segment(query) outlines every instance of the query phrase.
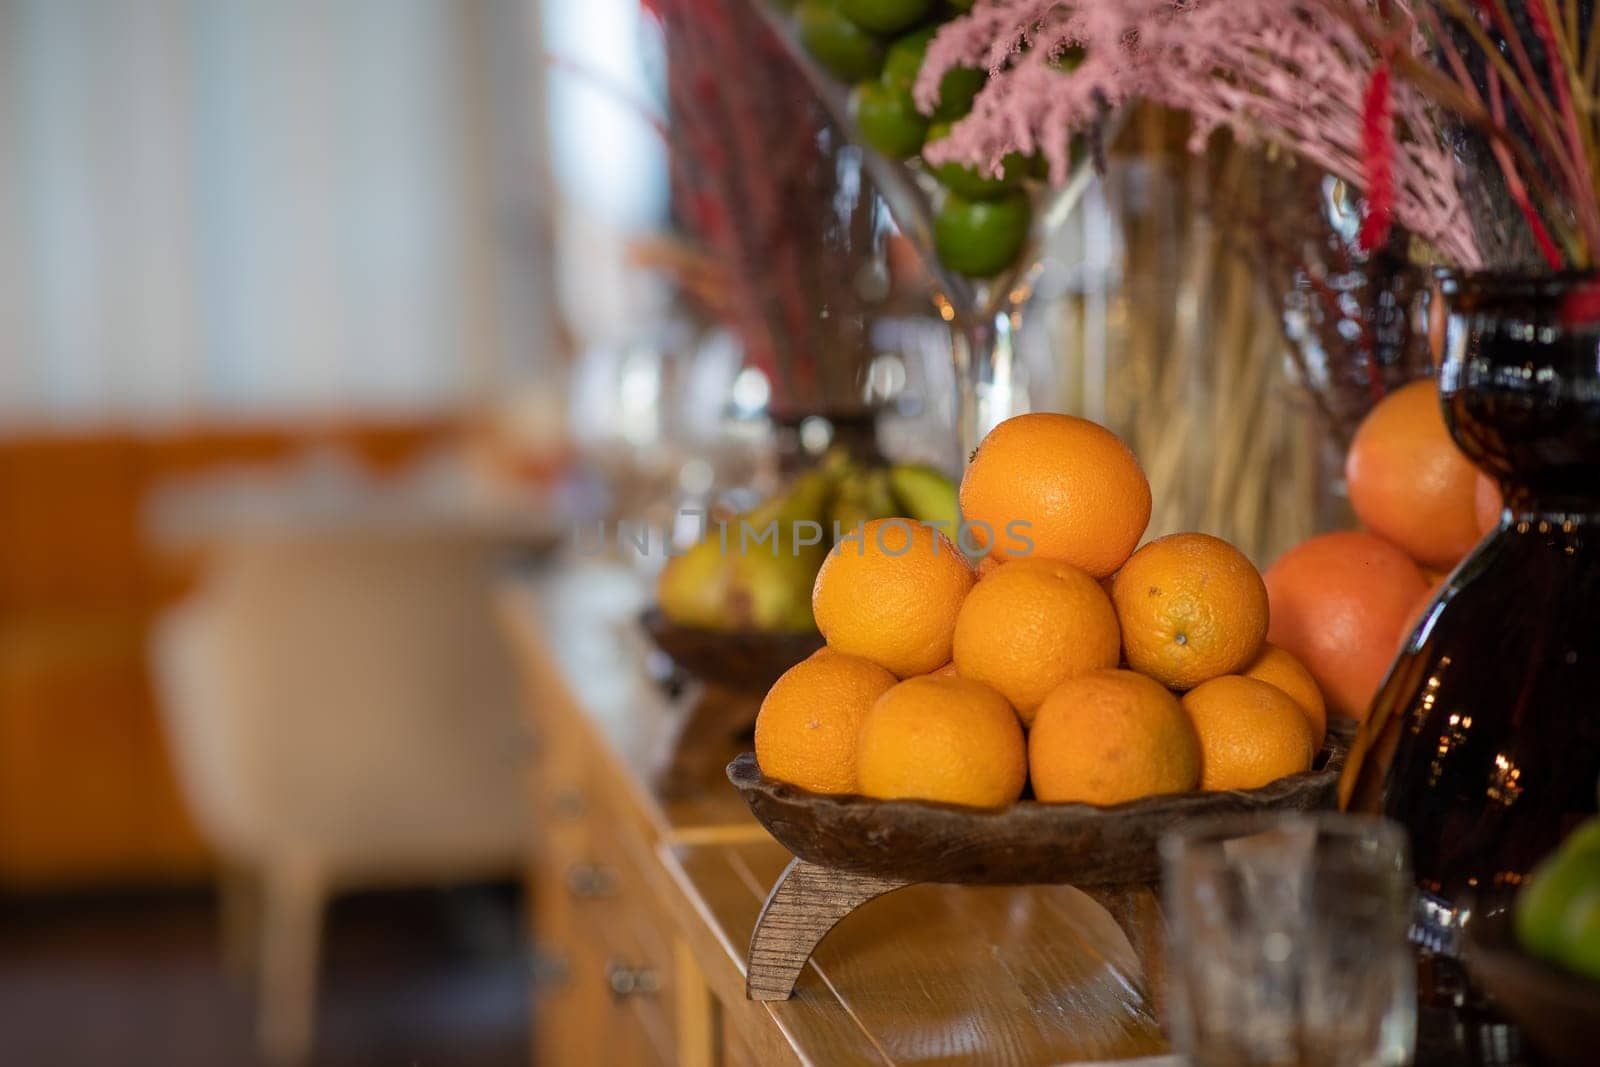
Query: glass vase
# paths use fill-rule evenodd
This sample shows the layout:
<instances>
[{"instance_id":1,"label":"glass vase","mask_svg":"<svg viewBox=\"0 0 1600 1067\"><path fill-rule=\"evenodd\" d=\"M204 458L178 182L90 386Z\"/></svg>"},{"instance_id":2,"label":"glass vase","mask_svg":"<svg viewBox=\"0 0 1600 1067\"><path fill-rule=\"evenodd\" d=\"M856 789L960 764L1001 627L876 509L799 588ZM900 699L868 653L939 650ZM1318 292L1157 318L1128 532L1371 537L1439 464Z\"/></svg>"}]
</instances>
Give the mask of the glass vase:
<instances>
[{"instance_id":1,"label":"glass vase","mask_svg":"<svg viewBox=\"0 0 1600 1067\"><path fill-rule=\"evenodd\" d=\"M1081 153L1066 181L1053 185L1028 176L1022 184L1030 202L1029 231L1025 244L1008 266L989 276L971 276L947 267L935 249L935 218L945 193L926 167L917 160L893 158L869 146L849 106L850 86L823 69L800 43L791 13L775 0L749 0L766 19L838 128L859 148L863 165L899 232L914 249L932 283L932 302L949 331L949 350L955 373L954 421L963 465L986 433L1004 419L1031 410L1027 379L1016 344L1024 313L1031 303L1042 251L1072 213L1095 178L1087 153ZM1103 122L1105 138L1112 136L1118 124L1114 114Z\"/></svg>"},{"instance_id":2,"label":"glass vase","mask_svg":"<svg viewBox=\"0 0 1600 1067\"><path fill-rule=\"evenodd\" d=\"M1600 353L1600 279L1593 275L1533 277L1463 274L1441 278L1448 313L1439 391L1451 434L1470 458L1500 483L1506 505L1499 525L1448 578L1394 662L1355 743L1340 792L1350 809L1383 812L1409 832L1420 901L1414 935L1422 946L1450 958L1459 952L1461 931L1474 914L1504 908L1529 871L1580 820L1596 811L1600 767Z\"/></svg>"}]
</instances>

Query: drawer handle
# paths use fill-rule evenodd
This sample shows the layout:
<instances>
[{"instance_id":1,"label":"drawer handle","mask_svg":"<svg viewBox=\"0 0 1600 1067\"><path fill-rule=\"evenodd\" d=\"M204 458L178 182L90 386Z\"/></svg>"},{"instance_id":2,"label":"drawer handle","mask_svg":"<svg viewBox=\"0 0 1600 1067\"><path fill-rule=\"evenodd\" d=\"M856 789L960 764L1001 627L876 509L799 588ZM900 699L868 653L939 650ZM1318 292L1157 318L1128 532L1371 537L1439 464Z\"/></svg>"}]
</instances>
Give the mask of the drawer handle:
<instances>
[{"instance_id":1,"label":"drawer handle","mask_svg":"<svg viewBox=\"0 0 1600 1067\"><path fill-rule=\"evenodd\" d=\"M507 743L505 748L512 759L519 762L537 757L541 753L543 739L539 730L531 724L519 721L507 731Z\"/></svg>"},{"instance_id":2,"label":"drawer handle","mask_svg":"<svg viewBox=\"0 0 1600 1067\"><path fill-rule=\"evenodd\" d=\"M605 973L608 986L615 999L620 1000L635 996L652 996L660 992L660 981L653 969L647 966L633 967L612 959L608 964Z\"/></svg>"},{"instance_id":3,"label":"drawer handle","mask_svg":"<svg viewBox=\"0 0 1600 1067\"><path fill-rule=\"evenodd\" d=\"M528 961L531 982L536 990L544 991L564 987L570 979L570 965L565 954L557 949L547 948L541 945L535 947L530 953Z\"/></svg>"},{"instance_id":4,"label":"drawer handle","mask_svg":"<svg viewBox=\"0 0 1600 1067\"><path fill-rule=\"evenodd\" d=\"M576 787L567 787L559 790L553 794L551 806L553 813L562 819L571 821L582 817L586 810L586 802L582 791Z\"/></svg>"},{"instance_id":5,"label":"drawer handle","mask_svg":"<svg viewBox=\"0 0 1600 1067\"><path fill-rule=\"evenodd\" d=\"M579 862L570 866L566 873L566 884L569 892L573 897L583 900L605 899L614 896L617 890L618 880L615 870L605 865Z\"/></svg>"}]
</instances>

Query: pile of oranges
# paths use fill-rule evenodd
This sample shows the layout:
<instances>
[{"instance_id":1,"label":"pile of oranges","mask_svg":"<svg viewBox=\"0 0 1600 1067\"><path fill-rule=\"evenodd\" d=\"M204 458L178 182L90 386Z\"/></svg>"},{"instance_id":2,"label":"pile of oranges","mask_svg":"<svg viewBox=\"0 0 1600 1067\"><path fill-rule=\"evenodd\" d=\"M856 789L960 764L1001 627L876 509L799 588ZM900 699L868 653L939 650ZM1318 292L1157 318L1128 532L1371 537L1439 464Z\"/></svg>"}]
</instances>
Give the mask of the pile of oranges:
<instances>
[{"instance_id":1,"label":"pile of oranges","mask_svg":"<svg viewBox=\"0 0 1600 1067\"><path fill-rule=\"evenodd\" d=\"M1387 394L1364 419L1347 454L1345 472L1350 501L1365 530L1330 533L1311 538L1285 553L1264 574L1271 607L1268 639L1301 659L1326 694L1330 714L1362 720L1399 646L1438 591L1447 572L1500 520L1501 504L1499 488L1473 466L1452 441L1442 415L1437 388L1432 381L1418 381Z\"/></svg>"},{"instance_id":2,"label":"pile of oranges","mask_svg":"<svg viewBox=\"0 0 1600 1067\"><path fill-rule=\"evenodd\" d=\"M1056 414L1029 414L999 424L979 446L961 484L961 547L983 555L976 571L946 533L903 519L878 519L837 545L816 576L812 609L827 646L783 675L764 699L756 725L756 754L763 773L809 790L996 807L1016 801L1030 783L1039 801L1109 804L1177 792L1255 788L1310 768L1325 733L1325 705L1318 684L1294 655L1269 643L1269 589L1251 562L1228 542L1200 533L1174 534L1138 547L1151 515L1151 489L1135 457L1113 433L1087 420Z\"/></svg>"}]
</instances>

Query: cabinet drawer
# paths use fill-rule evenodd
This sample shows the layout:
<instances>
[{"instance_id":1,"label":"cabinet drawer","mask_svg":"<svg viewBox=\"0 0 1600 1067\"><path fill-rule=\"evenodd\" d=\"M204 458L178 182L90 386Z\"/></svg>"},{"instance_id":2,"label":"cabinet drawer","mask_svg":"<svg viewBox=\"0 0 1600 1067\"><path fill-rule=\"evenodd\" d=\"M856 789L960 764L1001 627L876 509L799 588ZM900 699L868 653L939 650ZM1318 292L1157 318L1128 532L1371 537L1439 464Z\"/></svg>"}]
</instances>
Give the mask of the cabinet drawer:
<instances>
[{"instance_id":1,"label":"cabinet drawer","mask_svg":"<svg viewBox=\"0 0 1600 1067\"><path fill-rule=\"evenodd\" d=\"M670 936L664 932L664 919L659 913L648 880L629 846L638 844L622 835L596 838L590 843L605 875L615 881L611 894L593 900L582 927L598 948L602 963L603 979L619 1024L630 1025L644 1035L655 1056L644 1059L671 1063L675 1046L674 1023L674 968Z\"/></svg>"},{"instance_id":2,"label":"cabinet drawer","mask_svg":"<svg viewBox=\"0 0 1600 1067\"><path fill-rule=\"evenodd\" d=\"M675 1049L674 973L670 936L664 933L649 879L640 866L650 857L629 826L616 823L607 804L595 801L586 776L570 768L560 786L582 797L567 813L554 812L541 836L533 869L536 937L545 955L561 961L559 978L540 999L535 1027L555 1027L540 1034L541 1050L549 1057L561 1052L564 1062L576 1062L579 1048L604 1052L603 1062L672 1063Z\"/></svg>"}]
</instances>

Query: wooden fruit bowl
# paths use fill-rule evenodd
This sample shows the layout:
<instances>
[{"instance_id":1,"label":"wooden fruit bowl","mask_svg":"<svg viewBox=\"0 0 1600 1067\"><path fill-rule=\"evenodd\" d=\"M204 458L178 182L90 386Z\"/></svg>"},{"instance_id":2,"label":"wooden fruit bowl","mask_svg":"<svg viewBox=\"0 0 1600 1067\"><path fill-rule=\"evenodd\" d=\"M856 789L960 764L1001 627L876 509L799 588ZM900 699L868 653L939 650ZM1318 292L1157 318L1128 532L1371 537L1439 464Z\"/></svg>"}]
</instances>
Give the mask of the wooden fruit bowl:
<instances>
[{"instance_id":1,"label":"wooden fruit bowl","mask_svg":"<svg viewBox=\"0 0 1600 1067\"><path fill-rule=\"evenodd\" d=\"M741 755L728 765L728 775L762 825L796 857L770 894L751 941L747 992L756 999L786 999L815 944L849 911L884 892L920 882L999 885L1070 884L1094 896L1119 920L1143 963L1148 984L1153 987L1161 967L1161 920L1154 890L1160 879L1159 838L1179 824L1196 818L1267 812L1303 812L1336 807L1337 787L1354 729L1336 722L1312 770L1249 791L1191 792L1102 807L1078 803L1053 804L1024 799L1004 809L984 810L936 803L815 794L762 775L752 752Z\"/></svg>"},{"instance_id":2,"label":"wooden fruit bowl","mask_svg":"<svg viewBox=\"0 0 1600 1067\"><path fill-rule=\"evenodd\" d=\"M1501 912L1476 915L1466 929L1465 961L1469 974L1526 1033L1534 1046L1555 1064L1586 1065L1595 1063L1600 1044L1600 982L1574 975L1523 951L1516 941L1509 914Z\"/></svg>"},{"instance_id":3,"label":"wooden fruit bowl","mask_svg":"<svg viewBox=\"0 0 1600 1067\"><path fill-rule=\"evenodd\" d=\"M712 779L731 747L748 741L762 698L787 668L809 656L823 645L821 634L748 631L718 631L674 623L655 605L640 613L639 624L652 643L672 660L680 673L703 683L672 694L677 724L657 758L656 785L667 797L691 793Z\"/></svg>"},{"instance_id":4,"label":"wooden fruit bowl","mask_svg":"<svg viewBox=\"0 0 1600 1067\"><path fill-rule=\"evenodd\" d=\"M787 669L821 648L824 640L817 632L721 631L678 624L668 619L659 607L651 606L641 613L639 620L641 627L659 649L665 653L685 672L705 682L733 691L763 695Z\"/></svg>"},{"instance_id":5,"label":"wooden fruit bowl","mask_svg":"<svg viewBox=\"0 0 1600 1067\"><path fill-rule=\"evenodd\" d=\"M1249 791L1195 792L1143 799L1104 808L1080 803L1049 804L1027 799L1000 810L985 810L918 801L882 801L863 797L814 794L762 775L752 752L739 756L728 767L728 776L765 828L801 860L854 873L901 877L910 881L970 884L1071 884L1081 887L1155 881L1159 876L1158 839L1177 823L1196 817L1275 811L1309 811L1332 807L1348 747L1346 738L1332 732L1314 769Z\"/></svg>"}]
</instances>

